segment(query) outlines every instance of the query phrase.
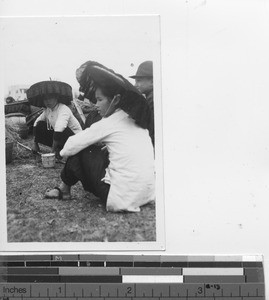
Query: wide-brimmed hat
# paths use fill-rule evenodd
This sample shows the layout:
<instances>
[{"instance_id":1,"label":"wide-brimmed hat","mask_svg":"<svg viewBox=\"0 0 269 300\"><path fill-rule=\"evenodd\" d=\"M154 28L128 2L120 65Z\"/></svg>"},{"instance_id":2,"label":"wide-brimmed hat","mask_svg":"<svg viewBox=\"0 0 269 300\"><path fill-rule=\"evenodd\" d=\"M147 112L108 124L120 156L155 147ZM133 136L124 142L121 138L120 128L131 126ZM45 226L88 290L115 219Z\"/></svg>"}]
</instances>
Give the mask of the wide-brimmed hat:
<instances>
[{"instance_id":1,"label":"wide-brimmed hat","mask_svg":"<svg viewBox=\"0 0 269 300\"><path fill-rule=\"evenodd\" d=\"M52 94L56 96L59 102L68 105L70 105L73 98L72 91L72 87L68 84L64 82L56 81L43 81L34 84L27 90L26 94L29 101L31 105L37 106L40 107L45 107L44 103L43 102L44 96L47 95Z\"/></svg>"},{"instance_id":2,"label":"wide-brimmed hat","mask_svg":"<svg viewBox=\"0 0 269 300\"><path fill-rule=\"evenodd\" d=\"M135 120L137 124L143 128L147 128L150 117L151 111L147 102L143 95L139 91L139 90L126 79L121 75L108 68L97 62L92 61L88 61L80 66L76 71L76 77L80 85L80 91L84 93L84 97L85 97L93 101L95 92L97 86L108 88L119 91L122 96L119 103L119 107L131 116Z\"/></svg>"},{"instance_id":3,"label":"wide-brimmed hat","mask_svg":"<svg viewBox=\"0 0 269 300\"><path fill-rule=\"evenodd\" d=\"M92 101L92 96L95 91L96 85L103 87L123 89L121 90L132 92L140 96L141 94L130 82L121 75L108 68L97 62L93 61L88 61L81 65L76 71L76 77L80 85L80 91L83 92L84 96Z\"/></svg>"},{"instance_id":4,"label":"wide-brimmed hat","mask_svg":"<svg viewBox=\"0 0 269 300\"><path fill-rule=\"evenodd\" d=\"M134 79L136 78L149 77L153 77L153 62L151 61L146 61L142 63L139 66L135 75L129 77Z\"/></svg>"}]
</instances>

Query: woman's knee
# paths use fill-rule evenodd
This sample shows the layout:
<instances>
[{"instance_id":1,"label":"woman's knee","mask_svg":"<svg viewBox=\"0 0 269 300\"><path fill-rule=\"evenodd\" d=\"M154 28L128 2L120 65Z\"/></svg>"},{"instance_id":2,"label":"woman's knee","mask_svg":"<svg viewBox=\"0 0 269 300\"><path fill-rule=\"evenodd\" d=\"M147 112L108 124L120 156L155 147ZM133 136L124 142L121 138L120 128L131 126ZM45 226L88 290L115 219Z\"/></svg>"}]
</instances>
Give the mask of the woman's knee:
<instances>
[{"instance_id":1,"label":"woman's knee","mask_svg":"<svg viewBox=\"0 0 269 300\"><path fill-rule=\"evenodd\" d=\"M47 123L44 121L41 121L37 122L37 123L35 127L35 131L36 133L41 132L47 131Z\"/></svg>"}]
</instances>

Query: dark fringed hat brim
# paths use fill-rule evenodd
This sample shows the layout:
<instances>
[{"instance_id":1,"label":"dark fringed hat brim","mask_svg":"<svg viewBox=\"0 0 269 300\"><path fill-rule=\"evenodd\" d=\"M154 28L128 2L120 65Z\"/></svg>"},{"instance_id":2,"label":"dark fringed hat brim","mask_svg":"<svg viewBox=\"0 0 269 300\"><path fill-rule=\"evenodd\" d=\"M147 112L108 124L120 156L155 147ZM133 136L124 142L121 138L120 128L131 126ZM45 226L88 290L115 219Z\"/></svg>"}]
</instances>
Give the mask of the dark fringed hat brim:
<instances>
[{"instance_id":1,"label":"dark fringed hat brim","mask_svg":"<svg viewBox=\"0 0 269 300\"><path fill-rule=\"evenodd\" d=\"M70 85L66 83L58 81L44 81L36 83L29 88L26 93L30 104L36 106L41 107L45 107L43 101L44 96L47 95L52 94L56 96L59 102L68 105L70 105L73 98L72 91L72 89Z\"/></svg>"},{"instance_id":2,"label":"dark fringed hat brim","mask_svg":"<svg viewBox=\"0 0 269 300\"><path fill-rule=\"evenodd\" d=\"M80 85L80 91L84 93L84 96L93 102L95 101L95 90L96 86L108 88L118 89L122 96L119 105L119 107L132 117L139 126L143 128L148 128L150 122L151 116L151 111L147 102L143 95L139 92L137 88L121 75L116 73L112 70L96 62L92 61L88 61L79 67L76 72L76 76L78 81Z\"/></svg>"},{"instance_id":3,"label":"dark fringed hat brim","mask_svg":"<svg viewBox=\"0 0 269 300\"><path fill-rule=\"evenodd\" d=\"M113 70L106 67L97 62L92 61L88 61L79 67L76 71L76 77L80 85L80 91L84 93L84 97L85 97L91 100L94 99L95 87L97 85L101 87L106 87L110 88L113 87L117 87L122 90L135 93L139 96L142 96L140 92L126 79L121 75L114 72Z\"/></svg>"}]
</instances>

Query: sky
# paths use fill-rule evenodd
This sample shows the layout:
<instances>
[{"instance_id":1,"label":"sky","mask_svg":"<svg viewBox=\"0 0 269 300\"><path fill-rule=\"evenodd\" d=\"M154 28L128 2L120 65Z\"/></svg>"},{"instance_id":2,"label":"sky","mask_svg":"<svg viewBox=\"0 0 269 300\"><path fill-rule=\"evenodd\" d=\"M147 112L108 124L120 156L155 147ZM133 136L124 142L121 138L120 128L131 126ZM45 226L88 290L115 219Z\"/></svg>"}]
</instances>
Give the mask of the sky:
<instances>
[{"instance_id":1,"label":"sky","mask_svg":"<svg viewBox=\"0 0 269 300\"><path fill-rule=\"evenodd\" d=\"M32 17L0 18L1 37L0 54L2 84L6 95L9 85L31 85L37 82L52 79L66 82L76 89L80 88L75 76L76 69L85 62L89 60L94 60L110 68L126 77L134 75L139 64L146 60L160 60L160 41L159 20L158 16L112 16L84 17ZM133 83L133 79L128 79Z\"/></svg>"}]
</instances>

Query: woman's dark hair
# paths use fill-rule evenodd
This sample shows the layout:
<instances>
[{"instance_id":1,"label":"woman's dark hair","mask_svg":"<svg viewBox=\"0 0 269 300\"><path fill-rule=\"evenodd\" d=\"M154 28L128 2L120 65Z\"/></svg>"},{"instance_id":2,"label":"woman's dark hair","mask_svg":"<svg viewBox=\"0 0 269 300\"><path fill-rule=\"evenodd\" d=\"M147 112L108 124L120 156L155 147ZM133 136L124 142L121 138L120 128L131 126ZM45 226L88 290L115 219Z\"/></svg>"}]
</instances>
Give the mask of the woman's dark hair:
<instances>
[{"instance_id":1,"label":"woman's dark hair","mask_svg":"<svg viewBox=\"0 0 269 300\"><path fill-rule=\"evenodd\" d=\"M151 121L153 117L153 113L146 99L142 95L138 95L138 94L131 91L126 91L122 96L118 105L119 109L120 108L128 114L134 120L136 124L144 129L146 129L150 130L151 125Z\"/></svg>"}]
</instances>

